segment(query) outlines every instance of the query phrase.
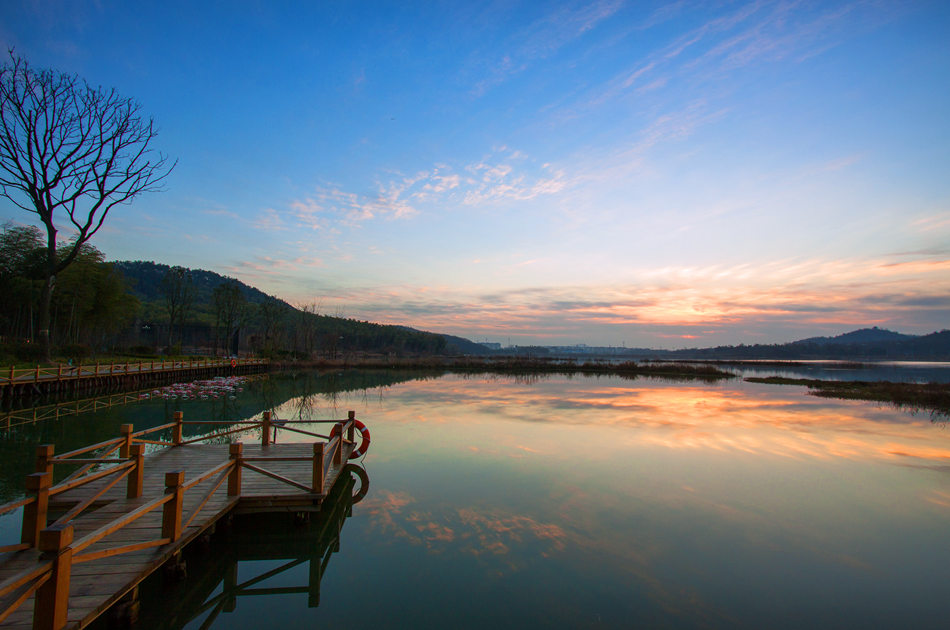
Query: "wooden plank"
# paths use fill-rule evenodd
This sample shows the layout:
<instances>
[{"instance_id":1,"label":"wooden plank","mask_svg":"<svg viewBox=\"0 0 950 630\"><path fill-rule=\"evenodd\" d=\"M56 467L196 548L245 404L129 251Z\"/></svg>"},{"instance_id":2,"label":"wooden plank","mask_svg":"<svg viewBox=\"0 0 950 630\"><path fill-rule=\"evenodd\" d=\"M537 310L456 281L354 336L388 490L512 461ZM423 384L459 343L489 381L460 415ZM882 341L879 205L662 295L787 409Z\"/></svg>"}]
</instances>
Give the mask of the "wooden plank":
<instances>
[{"instance_id":1,"label":"wooden plank","mask_svg":"<svg viewBox=\"0 0 950 630\"><path fill-rule=\"evenodd\" d=\"M203 471L198 478L211 479L215 472L225 471L230 462L227 445L196 444L162 450L145 456L142 497L128 500L124 485L102 488L110 479L62 490L51 505L54 517L88 501L90 505L73 521L78 548L75 560L87 559L73 566L68 616L70 627L83 627L161 565L185 545L214 525L223 515L233 511L317 511L326 495L311 493L313 447L311 443L271 445L263 449L259 443L247 443L245 456L262 462L269 458L280 473L247 467L241 498L227 496L223 483L212 489L189 488L184 494L183 511L193 519L188 527L183 523L181 538L175 543L146 547L161 536L162 519L155 500L164 498L164 474L171 470ZM39 555L34 549L9 554L0 560L0 581L32 565L35 569ZM32 597L4 621L4 628L30 627L32 618ZM334 463L326 478L326 489L331 489L343 466ZM352 445L344 443L343 459L352 451ZM87 542L108 529L102 540Z\"/></svg>"}]
</instances>

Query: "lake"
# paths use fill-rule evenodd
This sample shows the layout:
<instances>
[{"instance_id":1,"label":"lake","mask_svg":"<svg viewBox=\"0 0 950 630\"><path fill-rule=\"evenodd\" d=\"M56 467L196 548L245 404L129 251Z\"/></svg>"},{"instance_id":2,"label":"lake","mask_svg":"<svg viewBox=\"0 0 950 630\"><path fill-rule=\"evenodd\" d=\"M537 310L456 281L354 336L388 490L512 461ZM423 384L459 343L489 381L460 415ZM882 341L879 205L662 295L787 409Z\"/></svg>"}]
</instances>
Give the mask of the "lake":
<instances>
[{"instance_id":1,"label":"lake","mask_svg":"<svg viewBox=\"0 0 950 630\"><path fill-rule=\"evenodd\" d=\"M59 451L118 435L118 424L134 421L137 429L164 423L177 408L189 419L245 419L272 407L280 418L322 419L343 417L351 408L372 430L372 444L362 464L370 479L368 493L339 524L338 551L315 533L265 519L242 520L217 540L209 558L190 567L188 580L203 580L212 598L226 581L209 569L228 547L249 546L266 535L274 548L302 543L301 550L233 563L230 580L241 584L266 576L226 606L204 611L174 627L258 628L265 627L593 627L748 628L945 627L950 609L947 580L950 575L950 432L944 422L877 403L832 400L807 395L805 388L726 381L713 384L613 377L508 377L357 372L281 374L250 382L234 397L215 400L154 400L9 430L0 444L3 501L17 496L37 442L55 441ZM317 599L291 587L308 583L311 561L288 565L288 557L318 545L325 560ZM166 586L159 575L145 586L139 628L157 627ZM0 536L17 536L10 517L2 517ZM280 432L278 442L305 440L305 436Z\"/></svg>"}]
</instances>

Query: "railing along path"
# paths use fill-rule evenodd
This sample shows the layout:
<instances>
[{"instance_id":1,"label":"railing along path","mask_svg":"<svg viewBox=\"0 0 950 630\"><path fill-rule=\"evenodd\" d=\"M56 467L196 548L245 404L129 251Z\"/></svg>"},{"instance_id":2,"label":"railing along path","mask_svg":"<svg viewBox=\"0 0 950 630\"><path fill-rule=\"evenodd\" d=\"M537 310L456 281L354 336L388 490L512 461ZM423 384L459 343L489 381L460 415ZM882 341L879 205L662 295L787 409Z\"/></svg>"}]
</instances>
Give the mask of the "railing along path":
<instances>
[{"instance_id":1,"label":"railing along path","mask_svg":"<svg viewBox=\"0 0 950 630\"><path fill-rule=\"evenodd\" d=\"M114 376L142 375L180 371L216 368L234 368L264 365L268 362L264 359L250 358L240 359L204 359L98 363L72 366L60 364L54 367L43 367L39 366L20 368L13 366L0 370L0 387L23 384L66 381Z\"/></svg>"},{"instance_id":2,"label":"railing along path","mask_svg":"<svg viewBox=\"0 0 950 630\"><path fill-rule=\"evenodd\" d=\"M235 507L248 511L317 510L354 450L358 423L352 410L346 420L312 421L273 421L271 412L264 412L260 421L218 422L184 421L181 411L175 413L174 422L135 432L132 425L122 425L120 437L56 455L52 444L37 447L35 472L26 478L27 497L0 507L0 515L22 508L21 542L0 547L0 625L45 630L85 626L155 569ZM259 429L260 443L199 444L211 440ZM314 438L313 442L275 445L277 428ZM185 428L192 425L228 425L210 434L185 438ZM331 434L319 434L293 425L331 423ZM54 466L78 466L54 486ZM186 480L186 470L201 470ZM122 556L129 560L117 563L113 556Z\"/></svg>"}]
</instances>

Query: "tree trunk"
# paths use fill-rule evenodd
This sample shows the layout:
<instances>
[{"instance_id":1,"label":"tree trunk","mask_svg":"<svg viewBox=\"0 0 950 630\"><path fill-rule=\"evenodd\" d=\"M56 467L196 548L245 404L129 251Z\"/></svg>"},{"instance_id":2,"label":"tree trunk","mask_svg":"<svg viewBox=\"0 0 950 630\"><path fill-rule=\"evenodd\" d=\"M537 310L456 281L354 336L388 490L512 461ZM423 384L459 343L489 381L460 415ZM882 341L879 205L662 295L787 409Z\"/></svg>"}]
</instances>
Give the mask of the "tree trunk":
<instances>
[{"instance_id":1,"label":"tree trunk","mask_svg":"<svg viewBox=\"0 0 950 630\"><path fill-rule=\"evenodd\" d=\"M52 292L55 282L55 275L49 274L44 282L40 298L38 321L37 341L40 346L43 360L49 362L51 358L50 321L51 319L50 312Z\"/></svg>"}]
</instances>

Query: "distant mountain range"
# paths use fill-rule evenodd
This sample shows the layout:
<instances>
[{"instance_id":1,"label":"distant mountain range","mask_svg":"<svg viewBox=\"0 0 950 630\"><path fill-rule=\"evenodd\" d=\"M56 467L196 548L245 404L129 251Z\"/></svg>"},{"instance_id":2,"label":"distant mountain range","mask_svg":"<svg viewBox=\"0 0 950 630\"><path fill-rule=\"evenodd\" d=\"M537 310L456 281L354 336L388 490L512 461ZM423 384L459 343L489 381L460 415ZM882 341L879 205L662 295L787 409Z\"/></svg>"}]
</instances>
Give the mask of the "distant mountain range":
<instances>
[{"instance_id":1,"label":"distant mountain range","mask_svg":"<svg viewBox=\"0 0 950 630\"><path fill-rule=\"evenodd\" d=\"M925 335L909 335L874 327L861 329L830 337L814 337L782 344L737 345L672 350L633 348L577 346L521 347L503 350L502 353L524 354L581 358L590 357L617 357L635 359L653 359L758 360L762 359L789 360L950 360L950 331L946 330Z\"/></svg>"},{"instance_id":2,"label":"distant mountain range","mask_svg":"<svg viewBox=\"0 0 950 630\"><path fill-rule=\"evenodd\" d=\"M904 334L874 327L856 330L832 337L814 337L792 342L792 344L841 345L866 344L886 344L894 342L904 342L919 338L919 336Z\"/></svg>"},{"instance_id":3,"label":"distant mountain range","mask_svg":"<svg viewBox=\"0 0 950 630\"><path fill-rule=\"evenodd\" d=\"M670 355L679 358L747 359L829 359L852 360L950 360L950 329L923 335L909 335L874 327L856 330L832 337L814 337L783 344L764 344L729 346L671 351Z\"/></svg>"}]
</instances>

